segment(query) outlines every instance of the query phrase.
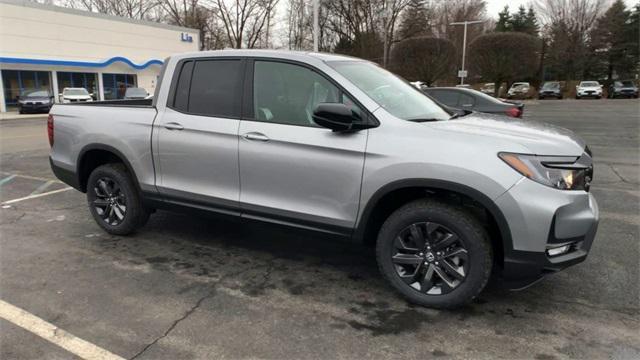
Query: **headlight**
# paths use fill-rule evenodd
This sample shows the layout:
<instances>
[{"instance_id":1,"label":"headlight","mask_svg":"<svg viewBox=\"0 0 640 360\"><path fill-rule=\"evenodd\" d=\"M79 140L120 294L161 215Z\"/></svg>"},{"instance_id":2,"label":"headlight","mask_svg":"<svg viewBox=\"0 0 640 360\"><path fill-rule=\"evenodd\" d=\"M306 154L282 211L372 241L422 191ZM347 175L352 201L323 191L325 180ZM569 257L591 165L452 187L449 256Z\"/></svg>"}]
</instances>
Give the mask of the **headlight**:
<instances>
[{"instance_id":1,"label":"headlight","mask_svg":"<svg viewBox=\"0 0 640 360\"><path fill-rule=\"evenodd\" d=\"M586 153L579 157L549 156L538 156L534 155L510 153L503 152L498 154L499 157L515 170L530 179L544 185L563 190L583 190L588 191L591 180L593 170L591 157Z\"/></svg>"}]
</instances>

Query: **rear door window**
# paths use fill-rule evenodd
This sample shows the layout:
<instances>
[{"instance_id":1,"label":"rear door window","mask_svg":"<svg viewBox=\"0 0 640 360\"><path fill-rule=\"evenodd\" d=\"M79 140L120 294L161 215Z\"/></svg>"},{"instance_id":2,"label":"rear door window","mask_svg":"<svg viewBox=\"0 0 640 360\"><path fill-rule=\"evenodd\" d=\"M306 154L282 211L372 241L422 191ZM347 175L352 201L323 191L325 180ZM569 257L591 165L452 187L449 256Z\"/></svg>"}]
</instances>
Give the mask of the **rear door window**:
<instances>
[{"instance_id":1,"label":"rear door window","mask_svg":"<svg viewBox=\"0 0 640 360\"><path fill-rule=\"evenodd\" d=\"M204 60L196 61L193 70L188 100L188 112L194 114L210 116L234 118L240 118L241 92L242 88L243 64L241 60L226 60Z\"/></svg>"}]
</instances>

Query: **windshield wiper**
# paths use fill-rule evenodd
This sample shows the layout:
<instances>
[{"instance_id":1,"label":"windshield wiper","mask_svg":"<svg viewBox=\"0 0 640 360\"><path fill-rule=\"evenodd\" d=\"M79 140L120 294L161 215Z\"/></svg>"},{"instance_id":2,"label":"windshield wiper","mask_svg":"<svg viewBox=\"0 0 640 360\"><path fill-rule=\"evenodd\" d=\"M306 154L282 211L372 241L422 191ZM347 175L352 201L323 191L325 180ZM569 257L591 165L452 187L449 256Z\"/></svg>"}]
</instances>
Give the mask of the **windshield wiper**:
<instances>
[{"instance_id":1,"label":"windshield wiper","mask_svg":"<svg viewBox=\"0 0 640 360\"><path fill-rule=\"evenodd\" d=\"M457 111L448 119L450 120L466 116L472 113L474 111L466 110L462 110L462 112Z\"/></svg>"},{"instance_id":2,"label":"windshield wiper","mask_svg":"<svg viewBox=\"0 0 640 360\"><path fill-rule=\"evenodd\" d=\"M430 122L441 121L445 119L431 118L416 118L414 119L408 119L408 121L415 122L420 122L418 123L425 122Z\"/></svg>"}]
</instances>

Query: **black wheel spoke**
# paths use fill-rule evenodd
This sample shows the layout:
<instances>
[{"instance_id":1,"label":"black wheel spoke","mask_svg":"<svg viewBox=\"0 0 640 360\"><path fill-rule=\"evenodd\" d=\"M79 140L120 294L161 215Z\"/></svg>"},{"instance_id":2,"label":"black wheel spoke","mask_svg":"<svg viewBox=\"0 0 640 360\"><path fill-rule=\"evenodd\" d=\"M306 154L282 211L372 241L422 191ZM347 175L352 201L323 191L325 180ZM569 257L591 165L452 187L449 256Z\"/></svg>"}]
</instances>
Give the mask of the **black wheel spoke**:
<instances>
[{"instance_id":1,"label":"black wheel spoke","mask_svg":"<svg viewBox=\"0 0 640 360\"><path fill-rule=\"evenodd\" d=\"M457 248L446 252L443 256L443 258L449 259L450 258L455 258L457 257L460 261L467 262L468 260L468 254L466 250L462 248Z\"/></svg>"},{"instance_id":2,"label":"black wheel spoke","mask_svg":"<svg viewBox=\"0 0 640 360\"><path fill-rule=\"evenodd\" d=\"M396 264L407 265L412 265L417 266L423 262L423 258L420 256L412 254L404 254L398 253L392 257L392 261Z\"/></svg>"},{"instance_id":3,"label":"black wheel spoke","mask_svg":"<svg viewBox=\"0 0 640 360\"><path fill-rule=\"evenodd\" d=\"M452 233L448 233L444 235L444 237L434 244L434 249L437 250L441 250L446 248L452 245L458 241L458 236Z\"/></svg>"},{"instance_id":4,"label":"black wheel spoke","mask_svg":"<svg viewBox=\"0 0 640 360\"><path fill-rule=\"evenodd\" d=\"M443 286L447 284L448 288L452 289L456 287L455 280L453 279L447 274L439 267L438 266L434 266L434 270L438 276L443 282Z\"/></svg>"},{"instance_id":5,"label":"black wheel spoke","mask_svg":"<svg viewBox=\"0 0 640 360\"><path fill-rule=\"evenodd\" d=\"M439 224L431 222L427 222L426 225L426 229L427 231L426 236L428 240L432 245L434 241L434 233L440 226Z\"/></svg>"},{"instance_id":6,"label":"black wheel spoke","mask_svg":"<svg viewBox=\"0 0 640 360\"><path fill-rule=\"evenodd\" d=\"M406 252L417 252L420 250L417 248L408 246L401 236L397 236L394 242L394 245L397 250L398 249L402 250Z\"/></svg>"},{"instance_id":7,"label":"black wheel spoke","mask_svg":"<svg viewBox=\"0 0 640 360\"><path fill-rule=\"evenodd\" d=\"M411 233L411 236L414 242L419 249L423 248L425 246L426 240L421 228L418 224L412 224L409 229Z\"/></svg>"},{"instance_id":8,"label":"black wheel spoke","mask_svg":"<svg viewBox=\"0 0 640 360\"><path fill-rule=\"evenodd\" d=\"M427 293L433 286L433 278L434 272L433 265L429 265L425 274L420 283L420 289L423 293Z\"/></svg>"},{"instance_id":9,"label":"black wheel spoke","mask_svg":"<svg viewBox=\"0 0 640 360\"><path fill-rule=\"evenodd\" d=\"M109 201L108 201L104 199L98 198L93 201L93 204L96 206L104 208L105 207L109 206Z\"/></svg>"},{"instance_id":10,"label":"black wheel spoke","mask_svg":"<svg viewBox=\"0 0 640 360\"><path fill-rule=\"evenodd\" d=\"M110 196L111 193L107 184L106 181L101 179L102 180L98 180L98 186L100 189L103 197Z\"/></svg>"},{"instance_id":11,"label":"black wheel spoke","mask_svg":"<svg viewBox=\"0 0 640 360\"><path fill-rule=\"evenodd\" d=\"M463 271L462 274L455 265L450 263L447 259L441 259L439 263L444 270L449 274L453 276L455 279L459 280L463 280L465 276Z\"/></svg>"}]
</instances>

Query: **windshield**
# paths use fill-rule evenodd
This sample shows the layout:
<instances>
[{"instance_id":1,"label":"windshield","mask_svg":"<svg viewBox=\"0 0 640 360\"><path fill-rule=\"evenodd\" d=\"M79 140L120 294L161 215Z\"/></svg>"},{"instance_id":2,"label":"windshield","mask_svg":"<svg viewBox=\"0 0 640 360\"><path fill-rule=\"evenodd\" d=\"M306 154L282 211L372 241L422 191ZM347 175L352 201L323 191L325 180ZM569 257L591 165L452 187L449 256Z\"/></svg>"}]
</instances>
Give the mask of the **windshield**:
<instances>
[{"instance_id":1,"label":"windshield","mask_svg":"<svg viewBox=\"0 0 640 360\"><path fill-rule=\"evenodd\" d=\"M621 81L621 86L628 87L634 87L634 85L632 81Z\"/></svg>"},{"instance_id":2,"label":"windshield","mask_svg":"<svg viewBox=\"0 0 640 360\"><path fill-rule=\"evenodd\" d=\"M130 97L145 97L148 95L145 89L141 88L128 88L126 91L125 96Z\"/></svg>"},{"instance_id":3,"label":"windshield","mask_svg":"<svg viewBox=\"0 0 640 360\"><path fill-rule=\"evenodd\" d=\"M543 85L543 89L558 89L560 86L560 84L556 82L548 82Z\"/></svg>"},{"instance_id":4,"label":"windshield","mask_svg":"<svg viewBox=\"0 0 640 360\"><path fill-rule=\"evenodd\" d=\"M44 90L38 90L34 91L27 92L22 96L27 97L48 97L50 96L48 91Z\"/></svg>"},{"instance_id":5,"label":"windshield","mask_svg":"<svg viewBox=\"0 0 640 360\"><path fill-rule=\"evenodd\" d=\"M515 89L522 88L530 86L529 85L525 83L516 83L512 85L512 88Z\"/></svg>"},{"instance_id":6,"label":"windshield","mask_svg":"<svg viewBox=\"0 0 640 360\"><path fill-rule=\"evenodd\" d=\"M63 92L63 93L65 96L69 96L86 95L89 95L88 91L85 89L65 89Z\"/></svg>"},{"instance_id":7,"label":"windshield","mask_svg":"<svg viewBox=\"0 0 640 360\"><path fill-rule=\"evenodd\" d=\"M379 105L394 116L406 120L447 120L452 116L428 97L411 85L395 75L372 63L361 61L335 61L328 64L370 97Z\"/></svg>"},{"instance_id":8,"label":"windshield","mask_svg":"<svg viewBox=\"0 0 640 360\"><path fill-rule=\"evenodd\" d=\"M586 87L598 87L599 85L599 83L595 82L583 82L582 81L581 86Z\"/></svg>"}]
</instances>

